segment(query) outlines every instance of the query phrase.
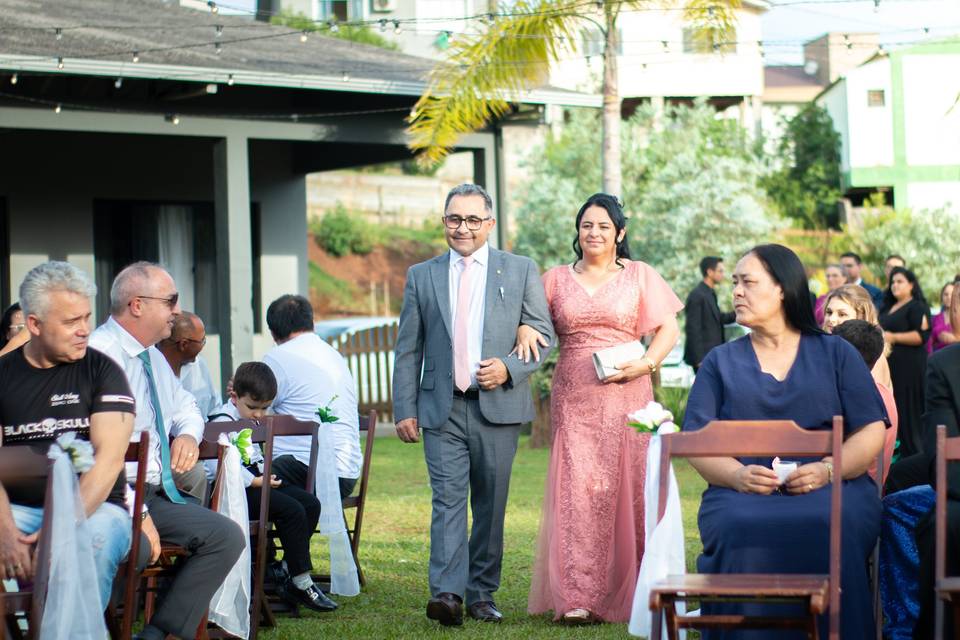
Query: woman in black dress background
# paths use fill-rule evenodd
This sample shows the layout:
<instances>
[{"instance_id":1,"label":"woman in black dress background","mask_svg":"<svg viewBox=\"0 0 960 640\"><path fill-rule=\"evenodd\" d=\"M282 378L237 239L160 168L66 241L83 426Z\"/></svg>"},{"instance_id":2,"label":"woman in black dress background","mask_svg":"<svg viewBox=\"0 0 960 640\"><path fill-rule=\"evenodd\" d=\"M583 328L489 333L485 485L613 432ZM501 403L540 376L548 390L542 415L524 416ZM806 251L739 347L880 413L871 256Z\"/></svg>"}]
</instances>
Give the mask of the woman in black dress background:
<instances>
[{"instance_id":1,"label":"woman in black dress background","mask_svg":"<svg viewBox=\"0 0 960 640\"><path fill-rule=\"evenodd\" d=\"M884 339L892 347L888 360L899 418L898 434L900 442L899 455L903 458L922 451L923 441L924 381L927 357L925 346L929 336L930 326L930 312L919 283L913 272L903 267L896 267L891 271L879 319L880 324L884 330Z\"/></svg>"}]
</instances>

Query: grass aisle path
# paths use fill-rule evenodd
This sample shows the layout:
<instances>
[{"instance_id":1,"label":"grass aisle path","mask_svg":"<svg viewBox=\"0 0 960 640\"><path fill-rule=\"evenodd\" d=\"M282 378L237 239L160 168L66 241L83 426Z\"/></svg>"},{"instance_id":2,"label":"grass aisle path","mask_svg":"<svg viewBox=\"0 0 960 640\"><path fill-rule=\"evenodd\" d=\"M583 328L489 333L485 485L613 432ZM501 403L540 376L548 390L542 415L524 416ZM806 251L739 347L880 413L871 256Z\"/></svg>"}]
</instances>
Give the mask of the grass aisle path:
<instances>
[{"instance_id":1,"label":"grass aisle path","mask_svg":"<svg viewBox=\"0 0 960 640\"><path fill-rule=\"evenodd\" d=\"M522 438L515 462L506 519L504 564L501 587L496 600L506 619L501 625L483 625L466 618L463 627L445 629L425 617L425 606L428 599L427 570L429 548L430 492L421 445L406 445L391 437L376 440L360 553L367 580L366 588L356 598L336 597L341 606L337 613L321 615L309 612L300 619L281 618L277 630L263 630L263 639L363 638L377 639L484 638L562 639L567 638L627 638L626 624L610 624L581 628L566 628L543 617L528 616L526 606L549 452L527 448L527 438ZM683 461L676 464L683 500L688 568L700 550L695 513L704 484ZM314 542L314 559L318 569L325 564L317 562L321 545Z\"/></svg>"}]
</instances>

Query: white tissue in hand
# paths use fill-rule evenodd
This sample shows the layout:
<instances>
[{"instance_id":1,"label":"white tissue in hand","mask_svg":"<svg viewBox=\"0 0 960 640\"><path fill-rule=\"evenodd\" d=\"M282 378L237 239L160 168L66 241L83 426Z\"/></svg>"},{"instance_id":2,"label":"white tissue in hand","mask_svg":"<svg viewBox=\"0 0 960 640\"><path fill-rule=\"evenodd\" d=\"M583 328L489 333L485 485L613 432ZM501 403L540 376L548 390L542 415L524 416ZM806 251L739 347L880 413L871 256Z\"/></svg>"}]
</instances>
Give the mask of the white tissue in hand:
<instances>
[{"instance_id":1,"label":"white tissue in hand","mask_svg":"<svg viewBox=\"0 0 960 640\"><path fill-rule=\"evenodd\" d=\"M777 475L779 483L784 484L788 476L792 474L796 470L798 466L797 462L781 462L778 456L773 459L772 466L773 470Z\"/></svg>"}]
</instances>

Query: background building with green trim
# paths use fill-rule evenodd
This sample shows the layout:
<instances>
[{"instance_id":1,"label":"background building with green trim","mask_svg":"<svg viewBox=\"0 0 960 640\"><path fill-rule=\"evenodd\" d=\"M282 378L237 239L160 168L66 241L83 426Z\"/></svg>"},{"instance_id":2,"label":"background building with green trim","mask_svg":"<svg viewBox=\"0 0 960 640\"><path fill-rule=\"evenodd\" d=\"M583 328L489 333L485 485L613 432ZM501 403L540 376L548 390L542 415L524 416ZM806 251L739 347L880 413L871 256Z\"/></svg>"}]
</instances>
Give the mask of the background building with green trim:
<instances>
[{"instance_id":1,"label":"background building with green trim","mask_svg":"<svg viewBox=\"0 0 960 640\"><path fill-rule=\"evenodd\" d=\"M842 188L854 206L860 206L871 193L882 192L888 203L898 208L960 211L960 57L960 37L888 51L881 49L876 55L831 84L817 98L817 102L827 109L842 140L841 158Z\"/></svg>"}]
</instances>

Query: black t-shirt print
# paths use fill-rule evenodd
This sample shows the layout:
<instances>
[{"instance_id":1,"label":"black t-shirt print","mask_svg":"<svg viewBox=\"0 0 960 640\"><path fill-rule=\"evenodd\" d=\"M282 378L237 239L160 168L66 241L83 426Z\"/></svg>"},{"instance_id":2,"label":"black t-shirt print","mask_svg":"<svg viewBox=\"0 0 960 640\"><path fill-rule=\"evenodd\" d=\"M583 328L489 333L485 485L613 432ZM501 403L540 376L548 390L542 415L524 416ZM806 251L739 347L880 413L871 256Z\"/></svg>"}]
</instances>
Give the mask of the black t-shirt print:
<instances>
[{"instance_id":1,"label":"black t-shirt print","mask_svg":"<svg viewBox=\"0 0 960 640\"><path fill-rule=\"evenodd\" d=\"M0 446L32 446L44 453L58 436L69 431L75 431L78 438L90 441L90 415L102 412L116 412L135 413L135 403L123 370L109 357L88 347L84 357L76 362L61 364L44 370L29 365L21 348L0 357ZM35 487L22 489L6 487L11 502L29 506L42 506L44 494ZM125 474L122 470L106 501L124 505Z\"/></svg>"}]
</instances>

